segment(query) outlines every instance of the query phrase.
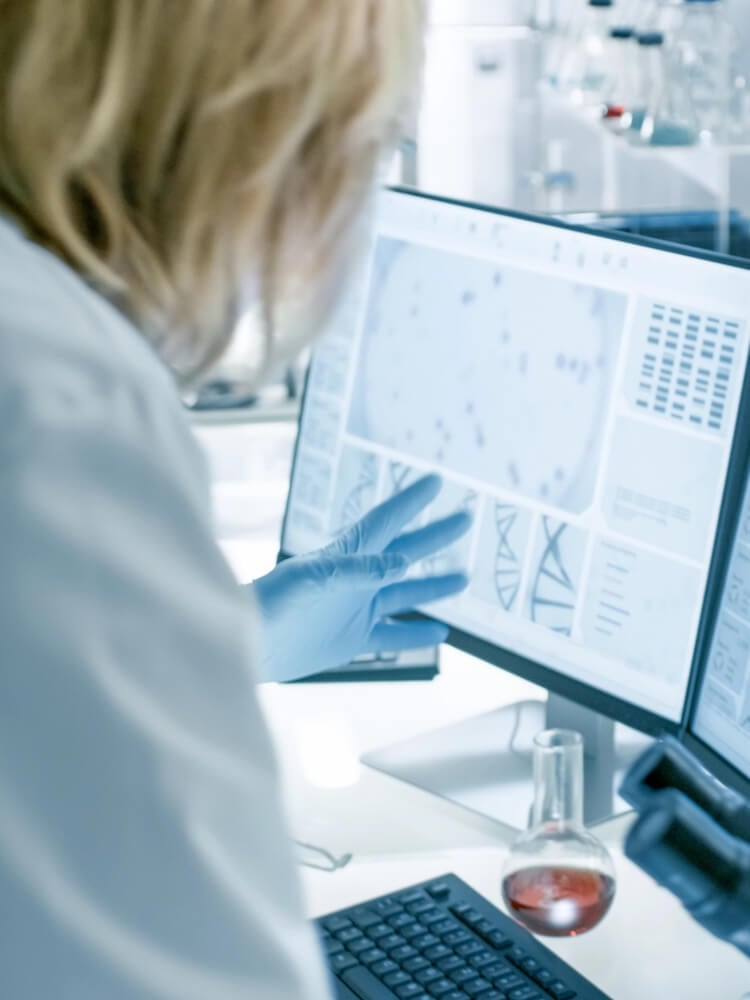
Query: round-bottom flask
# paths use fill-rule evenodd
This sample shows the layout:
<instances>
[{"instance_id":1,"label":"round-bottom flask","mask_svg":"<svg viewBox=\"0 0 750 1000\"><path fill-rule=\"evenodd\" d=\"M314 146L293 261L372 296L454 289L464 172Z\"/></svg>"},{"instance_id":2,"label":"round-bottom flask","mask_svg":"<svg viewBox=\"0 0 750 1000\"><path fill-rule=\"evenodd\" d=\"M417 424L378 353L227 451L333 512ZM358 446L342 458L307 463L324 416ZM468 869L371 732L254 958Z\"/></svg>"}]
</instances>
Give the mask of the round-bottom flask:
<instances>
[{"instance_id":1,"label":"round-bottom flask","mask_svg":"<svg viewBox=\"0 0 750 1000\"><path fill-rule=\"evenodd\" d=\"M502 890L505 903L511 915L535 934L553 936L575 936L594 928L607 913L615 895L615 875L611 858L604 844L583 826L583 741L580 733L564 730L547 730L537 735L534 742L534 771L535 795L530 828L514 842L504 868Z\"/></svg>"}]
</instances>

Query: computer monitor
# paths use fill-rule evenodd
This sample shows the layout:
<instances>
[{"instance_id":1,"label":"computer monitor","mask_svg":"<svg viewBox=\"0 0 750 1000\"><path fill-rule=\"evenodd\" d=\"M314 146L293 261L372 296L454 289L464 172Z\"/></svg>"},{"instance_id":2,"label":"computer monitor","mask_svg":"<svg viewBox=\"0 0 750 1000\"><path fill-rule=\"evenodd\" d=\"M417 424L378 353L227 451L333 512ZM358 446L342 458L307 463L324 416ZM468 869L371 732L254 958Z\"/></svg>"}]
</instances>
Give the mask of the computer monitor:
<instances>
[{"instance_id":1,"label":"computer monitor","mask_svg":"<svg viewBox=\"0 0 750 1000\"><path fill-rule=\"evenodd\" d=\"M436 518L462 506L475 512L472 532L425 567L433 571L466 567L471 581L466 593L423 610L451 626L450 642L572 701L646 732L677 731L683 718L723 504L732 502L732 456L744 447L743 425L750 303L750 274L744 263L399 189L381 195L367 260L315 353L308 377L282 539L283 556L315 549L386 496L426 471L440 471L446 485L426 516Z\"/></svg>"},{"instance_id":2,"label":"computer monitor","mask_svg":"<svg viewBox=\"0 0 750 1000\"><path fill-rule=\"evenodd\" d=\"M702 670L696 679L695 694L684 739L689 748L694 751L717 777L750 796L750 476L741 498L726 555L711 626Z\"/></svg>"}]
</instances>

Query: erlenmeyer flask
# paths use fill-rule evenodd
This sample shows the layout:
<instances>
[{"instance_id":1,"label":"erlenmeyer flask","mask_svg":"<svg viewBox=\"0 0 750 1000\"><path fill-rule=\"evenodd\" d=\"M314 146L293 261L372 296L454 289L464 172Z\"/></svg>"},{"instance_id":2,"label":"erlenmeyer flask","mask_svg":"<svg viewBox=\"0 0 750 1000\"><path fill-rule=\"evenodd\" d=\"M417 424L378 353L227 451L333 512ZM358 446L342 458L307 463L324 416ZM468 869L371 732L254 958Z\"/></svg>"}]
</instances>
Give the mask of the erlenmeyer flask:
<instances>
[{"instance_id":1,"label":"erlenmeyer flask","mask_svg":"<svg viewBox=\"0 0 750 1000\"><path fill-rule=\"evenodd\" d=\"M683 76L681 64L674 47L665 45L665 36L657 31L641 37L641 45L645 45L648 53L647 72L650 96L640 130L639 140L642 145L663 146L684 146L696 144L699 138L699 125L689 90Z\"/></svg>"},{"instance_id":2,"label":"erlenmeyer flask","mask_svg":"<svg viewBox=\"0 0 750 1000\"><path fill-rule=\"evenodd\" d=\"M607 847L583 826L583 739L579 733L566 730L547 730L537 735L533 743L535 796L530 828L514 842L504 868L502 890L504 900L512 916L536 934L554 936L576 936L596 926L608 911L615 894L614 868Z\"/></svg>"}]
</instances>

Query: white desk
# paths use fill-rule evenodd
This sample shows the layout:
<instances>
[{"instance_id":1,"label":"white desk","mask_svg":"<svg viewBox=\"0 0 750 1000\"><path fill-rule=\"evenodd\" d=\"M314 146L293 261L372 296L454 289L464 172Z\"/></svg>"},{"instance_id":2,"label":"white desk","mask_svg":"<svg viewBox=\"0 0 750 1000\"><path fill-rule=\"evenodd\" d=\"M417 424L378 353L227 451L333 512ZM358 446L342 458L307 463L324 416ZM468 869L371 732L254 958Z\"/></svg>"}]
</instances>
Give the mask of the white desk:
<instances>
[{"instance_id":1,"label":"white desk","mask_svg":"<svg viewBox=\"0 0 750 1000\"><path fill-rule=\"evenodd\" d=\"M499 906L501 869L512 833L506 828L370 769L356 767L359 753L536 692L528 685L452 650L446 650L442 675L433 682L398 684L322 685L265 688L263 698L282 762L290 819L295 836L339 854L351 851L355 856L348 866L334 873L302 868L309 913L315 916L451 870ZM617 894L609 915L597 929L578 939L544 942L616 1000L739 1000L750 988L750 963L738 951L716 941L690 919L673 897L660 889L623 856L620 846L628 821L617 821L597 829L612 851L618 878Z\"/></svg>"},{"instance_id":2,"label":"white desk","mask_svg":"<svg viewBox=\"0 0 750 1000\"><path fill-rule=\"evenodd\" d=\"M498 905L501 867L512 835L509 829L358 764L362 753L524 698L540 696L538 688L453 650L444 650L441 676L429 683L266 686L261 693L281 761L289 817L294 836L338 854L353 852L353 862L335 874L302 868L309 913L316 915L452 870ZM750 963L735 950L714 940L688 918L678 903L629 863L619 848L626 823L619 821L597 830L613 852L619 883L614 905L602 925L580 939L546 943L615 1000L739 1000L750 987ZM257 429L233 429L237 445L228 444L230 432L221 432L226 451L218 458L246 483L223 483L224 518L233 523L234 539L224 545L240 579L248 580L270 569L274 562L294 428L277 427L258 437ZM233 447L238 447L244 466L236 468ZM263 480L259 473L268 471L270 461L274 472ZM200 436L209 443L210 431Z\"/></svg>"}]
</instances>

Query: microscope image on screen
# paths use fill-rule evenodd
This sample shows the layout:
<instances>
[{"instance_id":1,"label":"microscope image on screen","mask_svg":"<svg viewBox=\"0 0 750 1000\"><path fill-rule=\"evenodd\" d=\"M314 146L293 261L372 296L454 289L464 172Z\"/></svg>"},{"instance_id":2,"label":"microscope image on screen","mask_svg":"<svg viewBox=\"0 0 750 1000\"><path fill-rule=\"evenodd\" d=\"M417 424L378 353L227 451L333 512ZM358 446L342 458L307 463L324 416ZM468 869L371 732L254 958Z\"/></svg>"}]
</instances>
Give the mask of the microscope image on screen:
<instances>
[{"instance_id":1,"label":"microscope image on screen","mask_svg":"<svg viewBox=\"0 0 750 1000\"><path fill-rule=\"evenodd\" d=\"M491 485L578 515L591 505L609 399L625 316L626 297L614 292L401 241L382 237L377 243L348 428L350 435L483 481L492 469Z\"/></svg>"}]
</instances>

